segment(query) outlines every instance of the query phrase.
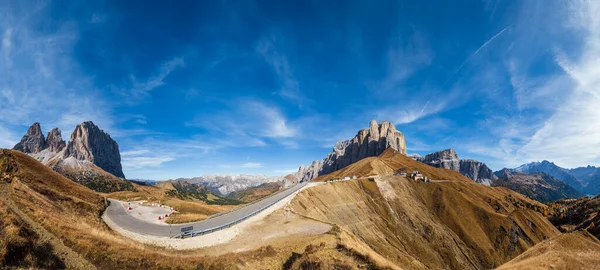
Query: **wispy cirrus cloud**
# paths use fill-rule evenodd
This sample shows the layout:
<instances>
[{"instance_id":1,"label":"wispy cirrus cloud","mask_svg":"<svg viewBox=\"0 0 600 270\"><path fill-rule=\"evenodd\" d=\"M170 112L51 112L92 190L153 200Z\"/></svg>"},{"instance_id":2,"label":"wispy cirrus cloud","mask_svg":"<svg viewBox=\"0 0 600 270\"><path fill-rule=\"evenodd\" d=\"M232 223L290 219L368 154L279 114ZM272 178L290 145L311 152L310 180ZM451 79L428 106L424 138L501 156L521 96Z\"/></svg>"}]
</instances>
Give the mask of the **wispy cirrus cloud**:
<instances>
[{"instance_id":1,"label":"wispy cirrus cloud","mask_svg":"<svg viewBox=\"0 0 600 270\"><path fill-rule=\"evenodd\" d=\"M158 69L155 75L145 79L146 80L141 80L133 74L130 74L130 81L131 85L129 87L121 88L117 91L126 98L126 102L133 103L138 102L149 95L152 90L165 85L165 79L173 72L177 69L185 67L185 62L184 57L176 57L162 63Z\"/></svg>"},{"instance_id":2,"label":"wispy cirrus cloud","mask_svg":"<svg viewBox=\"0 0 600 270\"><path fill-rule=\"evenodd\" d=\"M186 122L187 126L200 127L208 133L199 136L206 136L206 140L212 142L215 147L246 147L267 146L266 140L269 139L286 141L290 138L296 136L297 132L290 122L276 106L269 105L257 100L245 99L241 99L225 105L221 110L198 115L194 120Z\"/></svg>"},{"instance_id":3,"label":"wispy cirrus cloud","mask_svg":"<svg viewBox=\"0 0 600 270\"><path fill-rule=\"evenodd\" d=\"M0 125L21 126L25 129L27 125L37 121L49 128L58 127L63 130L69 130L82 121L92 119L106 129L112 129L111 110L104 102L98 90L92 83L90 78L82 74L76 61L71 55L79 38L77 23L68 20L54 21L49 15L50 9L47 2L37 2L33 4L23 1L10 4L0 2L0 31L2 38L0 74ZM37 27L42 24L52 26L45 28Z\"/></svg>"},{"instance_id":4,"label":"wispy cirrus cloud","mask_svg":"<svg viewBox=\"0 0 600 270\"><path fill-rule=\"evenodd\" d=\"M596 18L600 11L600 3L593 1L574 1L569 3L571 11L567 20L571 29L583 35L580 54L570 57L559 51L556 55L556 61L573 82L570 88L559 90L563 91L569 91L570 95L559 106L551 117L545 121L543 125L518 152L524 160L549 159L562 166L571 167L600 163L600 126L596 124L600 116L600 56L600 21Z\"/></svg>"},{"instance_id":5,"label":"wispy cirrus cloud","mask_svg":"<svg viewBox=\"0 0 600 270\"><path fill-rule=\"evenodd\" d=\"M298 106L303 107L307 105L311 101L306 97L305 97L300 88L300 83L294 74L292 66L284 52L279 48L281 40L280 36L272 34L259 40L255 48L255 50L272 68L280 80L281 88L277 93L281 96L298 104Z\"/></svg>"}]
</instances>

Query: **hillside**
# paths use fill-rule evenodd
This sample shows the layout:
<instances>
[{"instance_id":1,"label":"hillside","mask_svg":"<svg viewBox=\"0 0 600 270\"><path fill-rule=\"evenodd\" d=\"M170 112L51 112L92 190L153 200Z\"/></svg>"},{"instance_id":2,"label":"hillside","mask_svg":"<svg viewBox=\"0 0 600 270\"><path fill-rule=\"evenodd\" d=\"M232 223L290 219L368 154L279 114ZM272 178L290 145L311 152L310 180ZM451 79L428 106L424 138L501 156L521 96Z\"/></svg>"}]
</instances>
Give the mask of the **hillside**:
<instances>
[{"instance_id":1,"label":"hillside","mask_svg":"<svg viewBox=\"0 0 600 270\"><path fill-rule=\"evenodd\" d=\"M409 157L390 148L389 148L380 155L376 157L365 158L342 169L329 174L318 177L313 181L322 181L347 177L364 177L376 175L392 175L397 172L400 171L409 173L416 170L431 179L438 180L448 180L469 182L473 181L456 171L433 167L418 161L416 161Z\"/></svg>"},{"instance_id":2,"label":"hillside","mask_svg":"<svg viewBox=\"0 0 600 270\"><path fill-rule=\"evenodd\" d=\"M579 231L560 235L545 241L533 247L517 257L497 269L592 269L600 269L600 241L585 231Z\"/></svg>"},{"instance_id":3,"label":"hillside","mask_svg":"<svg viewBox=\"0 0 600 270\"><path fill-rule=\"evenodd\" d=\"M492 182L492 186L498 186L505 187L539 201L546 202L567 198L575 198L584 196L578 190L564 182L559 180L548 174L539 172L527 174L504 169L494 173L498 178Z\"/></svg>"},{"instance_id":4,"label":"hillside","mask_svg":"<svg viewBox=\"0 0 600 270\"><path fill-rule=\"evenodd\" d=\"M550 204L553 210L552 215L549 219L559 230L566 232L570 232L578 230L586 230L600 240L600 195L593 198L588 198L586 197L577 199L561 200L554 202Z\"/></svg>"},{"instance_id":5,"label":"hillside","mask_svg":"<svg viewBox=\"0 0 600 270\"><path fill-rule=\"evenodd\" d=\"M496 188L478 184L455 172L434 168L424 168L422 163L398 158L392 152L382 157L360 161L332 175L336 177L349 173L359 173L392 172L390 164L395 168L400 164L411 169L420 169L433 177L446 178L455 177L456 181L427 183L411 180L398 176L387 176L329 183L301 192L292 202L292 210L319 221L336 224L357 238L375 254L382 256L403 269L481 269L492 268L508 261L545 239L559 235L559 231L541 214L547 211L547 206L504 188ZM391 157L396 163L390 163Z\"/></svg>"},{"instance_id":6,"label":"hillside","mask_svg":"<svg viewBox=\"0 0 600 270\"><path fill-rule=\"evenodd\" d=\"M339 231L316 235L294 234L286 236L287 225L300 221L303 226L317 222L280 210L264 224L258 224L251 229L263 233L262 229L266 227L279 234L249 235L226 245L186 251L180 251L141 244L109 230L100 217L105 205L102 197L91 190L58 174L29 156L17 151L0 150L0 269L19 269L168 269L306 269L311 266L315 269L351 269L359 265L373 269L379 269L390 264L383 258L366 256L370 248L350 249L346 247L358 247L356 240Z\"/></svg>"},{"instance_id":7,"label":"hillside","mask_svg":"<svg viewBox=\"0 0 600 270\"><path fill-rule=\"evenodd\" d=\"M272 182L270 183L265 183L258 186L249 188L249 189L233 192L228 194L227 198L233 199L239 201L246 203L258 200L265 197L277 192L282 189L282 182Z\"/></svg>"}]
</instances>

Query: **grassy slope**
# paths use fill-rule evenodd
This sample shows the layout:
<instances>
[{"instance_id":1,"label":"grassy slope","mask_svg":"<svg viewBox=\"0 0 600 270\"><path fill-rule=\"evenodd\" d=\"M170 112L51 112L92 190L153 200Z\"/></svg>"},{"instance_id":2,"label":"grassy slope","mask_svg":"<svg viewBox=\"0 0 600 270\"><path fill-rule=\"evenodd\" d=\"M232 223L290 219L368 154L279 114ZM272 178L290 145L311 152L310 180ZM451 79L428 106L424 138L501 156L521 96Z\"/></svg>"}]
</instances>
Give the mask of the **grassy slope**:
<instances>
[{"instance_id":1,"label":"grassy slope","mask_svg":"<svg viewBox=\"0 0 600 270\"><path fill-rule=\"evenodd\" d=\"M282 189L282 184L279 182L273 182L271 183L265 183L255 187L252 187L248 189L230 193L226 196L229 198L247 203L258 200L265 197L277 192Z\"/></svg>"},{"instance_id":2,"label":"grassy slope","mask_svg":"<svg viewBox=\"0 0 600 270\"><path fill-rule=\"evenodd\" d=\"M321 177L316 181L336 177L357 175L390 174L401 168L417 170L434 179L456 180L458 182L438 183L425 183L412 181L401 177L387 177L374 181L364 179L326 184L300 193L292 202L293 209L301 214L326 222L337 224L362 240L377 253L404 268L440 268L469 269L488 268L500 265L547 238L560 234L539 212L547 212L547 207L522 195L504 188L493 188L477 184L456 172L431 167L394 153L386 152L380 157L364 159L328 176Z\"/></svg>"},{"instance_id":3,"label":"grassy slope","mask_svg":"<svg viewBox=\"0 0 600 270\"><path fill-rule=\"evenodd\" d=\"M105 206L103 197L89 189L78 184L53 171L30 157L17 151L0 150L0 190L2 194L0 206L0 268L45 268L58 269L75 265L74 269L84 269L78 265L91 264L101 269L281 269L285 265L295 269L309 265L317 265L334 269L349 269L357 265L376 265L376 263L342 248L336 239L336 234L304 237L300 236L281 242L274 242L274 246L264 246L256 250L216 256L208 256L210 249L183 251L177 251L136 243L113 232L102 222L100 215ZM24 222L22 218L7 207L7 201L19 209L25 217L46 230L48 234L37 236L31 225ZM84 264L68 264L77 257L82 258ZM64 253L76 254L67 260L62 260ZM49 237L57 239L60 243L48 240ZM69 250L61 250L59 246L63 246Z\"/></svg>"},{"instance_id":4,"label":"grassy slope","mask_svg":"<svg viewBox=\"0 0 600 270\"><path fill-rule=\"evenodd\" d=\"M584 231L579 231L560 235L545 241L526 251L522 254L498 268L499 269L595 269L600 269L600 241L590 234Z\"/></svg>"},{"instance_id":5,"label":"grassy slope","mask_svg":"<svg viewBox=\"0 0 600 270\"><path fill-rule=\"evenodd\" d=\"M417 170L431 179L438 180L450 180L472 182L469 178L455 171L448 170L444 169L436 168L414 160L390 148L388 149L378 157L371 157L363 159L344 168L326 175L320 176L313 181L324 181L329 179L333 179L356 176L359 177L364 177L374 175L391 175L400 170L407 172L411 172Z\"/></svg>"}]
</instances>

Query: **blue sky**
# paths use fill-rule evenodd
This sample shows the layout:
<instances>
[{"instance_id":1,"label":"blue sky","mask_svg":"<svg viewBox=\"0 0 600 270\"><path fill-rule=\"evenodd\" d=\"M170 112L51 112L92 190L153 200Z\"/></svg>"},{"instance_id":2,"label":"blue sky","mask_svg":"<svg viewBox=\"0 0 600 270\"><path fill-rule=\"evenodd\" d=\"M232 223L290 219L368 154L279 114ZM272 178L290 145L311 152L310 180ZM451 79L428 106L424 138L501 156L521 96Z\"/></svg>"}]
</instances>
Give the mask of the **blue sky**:
<instances>
[{"instance_id":1,"label":"blue sky","mask_svg":"<svg viewBox=\"0 0 600 270\"><path fill-rule=\"evenodd\" d=\"M0 69L0 147L12 148L33 121L41 122L44 132L59 126L66 141L76 124L90 119L111 134L120 144L125 174L130 178L164 179L214 173L285 174L327 154L336 141L351 138L372 119L391 121L405 134L409 153L426 153L452 147L464 158L483 160L494 169L545 159L566 167L600 164L600 26L598 1L429 1L422 3L415 1L0 1L0 34L2 38Z\"/></svg>"}]
</instances>

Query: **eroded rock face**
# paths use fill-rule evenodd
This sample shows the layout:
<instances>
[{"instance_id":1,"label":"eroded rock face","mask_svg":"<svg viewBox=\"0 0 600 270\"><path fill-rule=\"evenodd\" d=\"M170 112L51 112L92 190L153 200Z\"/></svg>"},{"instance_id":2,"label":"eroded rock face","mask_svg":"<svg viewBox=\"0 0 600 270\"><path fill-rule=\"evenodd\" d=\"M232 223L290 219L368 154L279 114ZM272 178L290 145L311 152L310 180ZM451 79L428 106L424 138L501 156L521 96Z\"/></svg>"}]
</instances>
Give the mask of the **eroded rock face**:
<instances>
[{"instance_id":1,"label":"eroded rock face","mask_svg":"<svg viewBox=\"0 0 600 270\"><path fill-rule=\"evenodd\" d=\"M489 167L485 163L478 161L469 159L467 160L460 160L460 167L459 172L464 175L468 177L476 182L487 185L491 185L493 181L497 179L497 177Z\"/></svg>"},{"instance_id":2,"label":"eroded rock face","mask_svg":"<svg viewBox=\"0 0 600 270\"><path fill-rule=\"evenodd\" d=\"M46 141L43 134L41 130L40 124L36 122L29 128L27 132L22 138L20 142L15 145L13 149L20 151L24 153L31 154L39 153L46 148Z\"/></svg>"},{"instance_id":3,"label":"eroded rock face","mask_svg":"<svg viewBox=\"0 0 600 270\"><path fill-rule=\"evenodd\" d=\"M456 171L460 171L460 161L456 152L452 149L447 149L440 151L436 152L426 155L425 157L419 158L417 160L434 167L447 169Z\"/></svg>"},{"instance_id":4,"label":"eroded rock face","mask_svg":"<svg viewBox=\"0 0 600 270\"><path fill-rule=\"evenodd\" d=\"M386 149L391 148L403 154L406 154L406 144L404 136L401 132L397 131L394 125L389 122L382 122L379 124L373 119L367 129L360 130L354 138L336 143L332 151L322 161L314 161L311 165L307 166L302 165L294 175L302 182L310 181L318 176L330 173L345 167L364 158L381 155Z\"/></svg>"},{"instance_id":5,"label":"eroded rock face","mask_svg":"<svg viewBox=\"0 0 600 270\"><path fill-rule=\"evenodd\" d=\"M452 149L448 149L432 153L431 153L423 157L416 155L412 158L414 159L434 167L443 168L460 172L462 174L468 177L475 182L487 185L491 185L493 181L497 179L497 177L494 173L485 163L470 159L464 160L460 160L457 153Z\"/></svg>"},{"instance_id":6,"label":"eroded rock face","mask_svg":"<svg viewBox=\"0 0 600 270\"><path fill-rule=\"evenodd\" d=\"M47 148L52 152L60 152L66 145L65 141L62 139L61 132L58 128L53 128L48 134L46 144Z\"/></svg>"},{"instance_id":7,"label":"eroded rock face","mask_svg":"<svg viewBox=\"0 0 600 270\"><path fill-rule=\"evenodd\" d=\"M77 126L72 134L70 139L62 155L63 160L64 159L72 157L78 160L83 160L91 162L105 171L119 177L124 178L124 175L122 171L121 160L118 144L109 135L99 128L92 121L87 121Z\"/></svg>"}]
</instances>

